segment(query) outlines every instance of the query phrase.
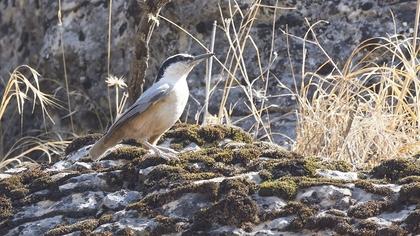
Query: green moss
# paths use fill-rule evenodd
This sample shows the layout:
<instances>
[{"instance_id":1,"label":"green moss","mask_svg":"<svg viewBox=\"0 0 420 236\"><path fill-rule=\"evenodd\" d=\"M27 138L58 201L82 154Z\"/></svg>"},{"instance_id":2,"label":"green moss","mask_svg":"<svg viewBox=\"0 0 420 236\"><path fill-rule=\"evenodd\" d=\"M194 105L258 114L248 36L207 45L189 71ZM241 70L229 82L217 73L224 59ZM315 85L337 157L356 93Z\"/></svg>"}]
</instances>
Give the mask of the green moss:
<instances>
[{"instance_id":1,"label":"green moss","mask_svg":"<svg viewBox=\"0 0 420 236\"><path fill-rule=\"evenodd\" d=\"M140 213L146 209L148 210L153 209L160 207L165 204L175 200L179 198L183 195L187 193L200 193L206 195L211 200L217 199L219 186L219 183L211 182L207 182L200 184L188 184L173 189L167 192L161 193L152 194L147 196L138 202L129 205L126 209L135 209Z\"/></svg>"},{"instance_id":2,"label":"green moss","mask_svg":"<svg viewBox=\"0 0 420 236\"><path fill-rule=\"evenodd\" d=\"M212 125L201 127L201 126L182 123L179 123L166 133L161 140L169 138L173 139L172 143L178 144L178 147L184 147L193 142L201 146L204 145L211 145L215 146L220 141L224 139L230 139L234 141L240 142L251 143L253 138L247 133L238 128L234 127L229 127L218 125Z\"/></svg>"},{"instance_id":3,"label":"green moss","mask_svg":"<svg viewBox=\"0 0 420 236\"><path fill-rule=\"evenodd\" d=\"M177 186L185 184L195 180L201 180L215 178L221 175L216 173L210 172L200 172L192 173L178 166L160 165L153 169L147 176L145 183L146 187L151 188L151 187L156 188L168 187L172 185L177 184L174 186Z\"/></svg>"},{"instance_id":4,"label":"green moss","mask_svg":"<svg viewBox=\"0 0 420 236\"><path fill-rule=\"evenodd\" d=\"M272 180L273 176L272 176L271 172L265 169L264 169L260 171L259 170L259 175L260 177L263 181Z\"/></svg>"},{"instance_id":5,"label":"green moss","mask_svg":"<svg viewBox=\"0 0 420 236\"><path fill-rule=\"evenodd\" d=\"M247 222L256 223L259 221L257 213L258 209L256 204L250 197L245 194L242 194L238 192L234 192L236 193L229 194L224 198L215 204L208 208L200 211L196 213L193 219L193 223L192 228L193 231L200 231L209 229L214 224L225 225L229 225L239 227L243 227Z\"/></svg>"},{"instance_id":6,"label":"green moss","mask_svg":"<svg viewBox=\"0 0 420 236\"><path fill-rule=\"evenodd\" d=\"M102 137L102 134L90 134L88 135L76 138L66 147L65 151L65 155L67 155L73 152L78 150L83 147L88 145L93 144Z\"/></svg>"},{"instance_id":7,"label":"green moss","mask_svg":"<svg viewBox=\"0 0 420 236\"><path fill-rule=\"evenodd\" d=\"M386 178L395 181L408 176L420 176L420 161L411 159L397 159L395 160L388 160L377 166L372 169L371 173L374 178Z\"/></svg>"},{"instance_id":8,"label":"green moss","mask_svg":"<svg viewBox=\"0 0 420 236\"><path fill-rule=\"evenodd\" d=\"M294 219L292 221L289 225L285 227L285 230L288 230L297 232L301 231L307 223L310 218L311 217L315 214L316 210L304 204L299 202L290 202L283 208L284 212L283 214L290 215L295 215Z\"/></svg>"},{"instance_id":9,"label":"green moss","mask_svg":"<svg viewBox=\"0 0 420 236\"><path fill-rule=\"evenodd\" d=\"M336 231L338 230L342 234L349 234L351 231L350 220L347 218L334 216L330 215L325 215L327 216L321 216L315 217L317 216L310 217L305 225L305 228L313 230L315 229L318 230L324 230L331 229Z\"/></svg>"},{"instance_id":10,"label":"green moss","mask_svg":"<svg viewBox=\"0 0 420 236\"><path fill-rule=\"evenodd\" d=\"M380 227L379 225L374 222L370 220L361 220L357 226L357 228L358 229L354 230L353 234L358 235L377 235L377 232Z\"/></svg>"},{"instance_id":11,"label":"green moss","mask_svg":"<svg viewBox=\"0 0 420 236\"><path fill-rule=\"evenodd\" d=\"M143 148L139 147L131 146L123 146L113 151L103 158L104 159L114 160L123 159L128 160L132 160L136 158L141 157L148 153L148 151ZM159 158L154 158L157 159Z\"/></svg>"},{"instance_id":12,"label":"green moss","mask_svg":"<svg viewBox=\"0 0 420 236\"><path fill-rule=\"evenodd\" d=\"M299 189L323 185L332 185L340 187L344 187L347 182L348 181L330 179L324 178L315 178L303 176L286 176L279 179L266 181L260 184L258 193L262 196L278 196L278 197L291 200L295 197Z\"/></svg>"},{"instance_id":13,"label":"green moss","mask_svg":"<svg viewBox=\"0 0 420 236\"><path fill-rule=\"evenodd\" d=\"M309 219L311 217L315 214L316 210L301 202L289 201L286 206L284 206L281 210L277 211L264 212L260 216L261 221L267 221L275 219L280 217L291 216L295 216L291 223L287 226L285 230L299 231L304 227L306 223Z\"/></svg>"},{"instance_id":14,"label":"green moss","mask_svg":"<svg viewBox=\"0 0 420 236\"><path fill-rule=\"evenodd\" d=\"M118 236L133 236L137 235L135 231L133 229L129 228L124 228L119 230L118 230L115 235Z\"/></svg>"},{"instance_id":15,"label":"green moss","mask_svg":"<svg viewBox=\"0 0 420 236\"><path fill-rule=\"evenodd\" d=\"M253 144L254 148L258 148L261 152L261 156L268 158L281 160L284 159L303 159L304 157L298 153L289 151L284 148L281 147L270 143L262 142L258 142Z\"/></svg>"},{"instance_id":16,"label":"green moss","mask_svg":"<svg viewBox=\"0 0 420 236\"><path fill-rule=\"evenodd\" d=\"M335 170L345 172L351 171L353 168L353 167L349 162L341 160L329 160L327 161L322 161L321 164L323 169Z\"/></svg>"},{"instance_id":17,"label":"green moss","mask_svg":"<svg viewBox=\"0 0 420 236\"><path fill-rule=\"evenodd\" d=\"M393 225L389 225L391 226L381 227L381 225L376 234L377 235L409 235L409 233L405 230L400 227L401 226Z\"/></svg>"},{"instance_id":18,"label":"green moss","mask_svg":"<svg viewBox=\"0 0 420 236\"><path fill-rule=\"evenodd\" d=\"M420 223L419 225L420 219L420 209L417 209L409 215L404 221L406 229L410 232L414 233L415 235L420 234Z\"/></svg>"},{"instance_id":19,"label":"green moss","mask_svg":"<svg viewBox=\"0 0 420 236\"><path fill-rule=\"evenodd\" d=\"M7 197L11 197L13 196L12 193L14 190L21 189L25 187L23 183L22 184L22 179L20 175L15 175L8 178L4 179L0 181L0 193L2 193L6 195Z\"/></svg>"},{"instance_id":20,"label":"green moss","mask_svg":"<svg viewBox=\"0 0 420 236\"><path fill-rule=\"evenodd\" d=\"M81 221L80 221L76 223L68 225L59 225L45 233L46 236L52 236L65 235L74 232L79 231L83 231L82 235L85 234L90 234L90 232L97 228L99 225L108 223L112 222L112 215L108 214L104 214L106 215L102 215L99 219L89 219Z\"/></svg>"},{"instance_id":21,"label":"green moss","mask_svg":"<svg viewBox=\"0 0 420 236\"><path fill-rule=\"evenodd\" d=\"M236 178L234 179L227 179L223 180L220 184L219 190L219 194L217 195L221 196L230 194L237 193L245 195L249 195L253 194L256 190L256 184L246 179Z\"/></svg>"},{"instance_id":22,"label":"green moss","mask_svg":"<svg viewBox=\"0 0 420 236\"><path fill-rule=\"evenodd\" d=\"M419 204L420 202L420 182L416 182L412 183L403 185L400 191L400 194L399 199L402 201L406 201Z\"/></svg>"},{"instance_id":23,"label":"green moss","mask_svg":"<svg viewBox=\"0 0 420 236\"><path fill-rule=\"evenodd\" d=\"M239 149L235 149L233 150L229 149L225 149L222 151L214 155L213 157L215 161L222 162L226 164L241 164L246 165L250 163L252 161L260 157L260 151L255 149L256 148L247 148L241 149L243 148Z\"/></svg>"},{"instance_id":24,"label":"green moss","mask_svg":"<svg viewBox=\"0 0 420 236\"><path fill-rule=\"evenodd\" d=\"M27 170L23 172L0 181L0 193L2 193L7 197L11 198L13 200L21 199L28 195L29 193L50 187L54 183L47 172L42 171L39 167L35 167Z\"/></svg>"},{"instance_id":25,"label":"green moss","mask_svg":"<svg viewBox=\"0 0 420 236\"><path fill-rule=\"evenodd\" d=\"M153 228L152 233L151 231L150 235L164 235L178 233L184 229L177 224L181 221L179 219L168 217L162 215L158 215L153 218L157 222L157 226Z\"/></svg>"},{"instance_id":26,"label":"green moss","mask_svg":"<svg viewBox=\"0 0 420 236\"><path fill-rule=\"evenodd\" d=\"M64 235L77 231L81 231L88 232L92 231L99 226L99 221L96 219L87 219L89 220L85 220L69 225L62 225L50 230L45 233L45 236L55 236Z\"/></svg>"},{"instance_id":27,"label":"green moss","mask_svg":"<svg viewBox=\"0 0 420 236\"><path fill-rule=\"evenodd\" d=\"M277 196L284 199L293 199L296 195L298 189L298 185L292 180L287 179L285 180L266 181L261 184L260 183L259 195L264 196Z\"/></svg>"},{"instance_id":28,"label":"green moss","mask_svg":"<svg viewBox=\"0 0 420 236\"><path fill-rule=\"evenodd\" d=\"M385 211L391 207L391 203L387 201L384 201L372 200L370 201L364 202L356 205L352 207L348 210L348 215L351 217L360 218L364 219L378 215Z\"/></svg>"},{"instance_id":29,"label":"green moss","mask_svg":"<svg viewBox=\"0 0 420 236\"><path fill-rule=\"evenodd\" d=\"M316 176L316 171L319 167L318 163L310 159L295 159L293 160L282 160L268 161L263 164L263 168L268 170L272 174L272 178L276 179L285 176Z\"/></svg>"},{"instance_id":30,"label":"green moss","mask_svg":"<svg viewBox=\"0 0 420 236\"><path fill-rule=\"evenodd\" d=\"M399 184L407 184L416 182L420 182L420 176L407 176L409 177L405 177L399 180L398 183Z\"/></svg>"},{"instance_id":31,"label":"green moss","mask_svg":"<svg viewBox=\"0 0 420 236\"><path fill-rule=\"evenodd\" d=\"M362 189L370 193L377 194L385 196L389 196L393 194L393 192L390 188L386 187L378 187L374 185L371 181L365 180L357 180L354 184L356 185L354 186Z\"/></svg>"},{"instance_id":32,"label":"green moss","mask_svg":"<svg viewBox=\"0 0 420 236\"><path fill-rule=\"evenodd\" d=\"M1 221L13 215L13 208L11 200L3 195L0 195L0 221Z\"/></svg>"}]
</instances>

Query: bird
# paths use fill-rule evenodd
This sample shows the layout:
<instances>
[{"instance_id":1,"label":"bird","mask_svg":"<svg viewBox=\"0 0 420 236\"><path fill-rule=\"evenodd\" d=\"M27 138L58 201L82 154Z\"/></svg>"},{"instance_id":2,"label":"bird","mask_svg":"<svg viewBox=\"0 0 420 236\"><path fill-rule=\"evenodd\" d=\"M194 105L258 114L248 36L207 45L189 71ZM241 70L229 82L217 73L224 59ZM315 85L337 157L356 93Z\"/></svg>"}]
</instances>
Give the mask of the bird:
<instances>
[{"instance_id":1,"label":"bird","mask_svg":"<svg viewBox=\"0 0 420 236\"><path fill-rule=\"evenodd\" d=\"M133 139L151 151L151 154L168 160L172 158L176 158L176 152L171 149L157 146L160 137L175 124L183 113L189 97L189 90L187 82L187 77L194 67L204 60L214 55L213 53L206 53L204 54L195 56L188 54L177 54L168 58L161 64L154 84L149 88L129 107L118 117L106 132L92 147L89 151L89 155L92 160L96 161L100 160L105 152L110 148L114 146L124 139Z\"/></svg>"}]
</instances>

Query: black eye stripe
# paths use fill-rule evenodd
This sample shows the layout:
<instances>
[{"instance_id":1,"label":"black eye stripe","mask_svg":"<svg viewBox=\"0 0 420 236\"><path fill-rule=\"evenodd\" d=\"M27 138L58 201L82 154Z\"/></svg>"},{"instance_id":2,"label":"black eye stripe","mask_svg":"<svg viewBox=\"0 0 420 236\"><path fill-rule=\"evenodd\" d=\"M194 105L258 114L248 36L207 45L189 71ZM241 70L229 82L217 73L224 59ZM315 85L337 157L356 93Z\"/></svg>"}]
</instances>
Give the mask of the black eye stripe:
<instances>
[{"instance_id":1,"label":"black eye stripe","mask_svg":"<svg viewBox=\"0 0 420 236\"><path fill-rule=\"evenodd\" d=\"M162 78L165 71L168 66L174 63L181 61L185 61L193 59L193 57L189 55L181 54L180 54L170 57L163 62L159 70L156 78L156 82L160 80Z\"/></svg>"}]
</instances>

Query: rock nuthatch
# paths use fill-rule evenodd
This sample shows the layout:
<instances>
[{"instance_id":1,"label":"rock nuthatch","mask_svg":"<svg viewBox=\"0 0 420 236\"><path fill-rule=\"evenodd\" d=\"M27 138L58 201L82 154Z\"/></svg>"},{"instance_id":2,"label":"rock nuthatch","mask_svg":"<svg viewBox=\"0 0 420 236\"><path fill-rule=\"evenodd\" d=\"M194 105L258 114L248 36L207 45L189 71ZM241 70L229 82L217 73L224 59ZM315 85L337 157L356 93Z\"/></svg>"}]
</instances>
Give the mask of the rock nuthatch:
<instances>
[{"instance_id":1,"label":"rock nuthatch","mask_svg":"<svg viewBox=\"0 0 420 236\"><path fill-rule=\"evenodd\" d=\"M156 82L139 97L136 102L123 112L115 121L101 139L94 144L89 153L92 160L99 160L102 155L105 151L124 139L134 139L149 149L153 151L155 155L166 159L175 157L170 150L156 145L160 137L175 124L182 114L189 98L189 89L186 79L191 70L198 64L205 59L213 56L213 52L196 56L185 54L178 54L170 57L164 61L159 70Z\"/></svg>"}]
</instances>

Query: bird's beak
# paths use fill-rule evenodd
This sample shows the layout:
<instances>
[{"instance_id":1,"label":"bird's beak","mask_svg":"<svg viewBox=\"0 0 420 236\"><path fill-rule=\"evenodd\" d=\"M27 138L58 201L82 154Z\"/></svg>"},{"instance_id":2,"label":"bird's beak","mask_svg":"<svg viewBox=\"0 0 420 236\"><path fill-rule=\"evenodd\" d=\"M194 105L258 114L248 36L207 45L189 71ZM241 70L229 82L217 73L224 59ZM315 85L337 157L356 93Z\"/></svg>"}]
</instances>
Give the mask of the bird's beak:
<instances>
[{"instance_id":1,"label":"bird's beak","mask_svg":"<svg viewBox=\"0 0 420 236\"><path fill-rule=\"evenodd\" d=\"M209 58L215 54L213 53L205 53L207 54L197 55L199 56L194 56L193 60L191 61L195 64L197 64L203 60Z\"/></svg>"}]
</instances>

